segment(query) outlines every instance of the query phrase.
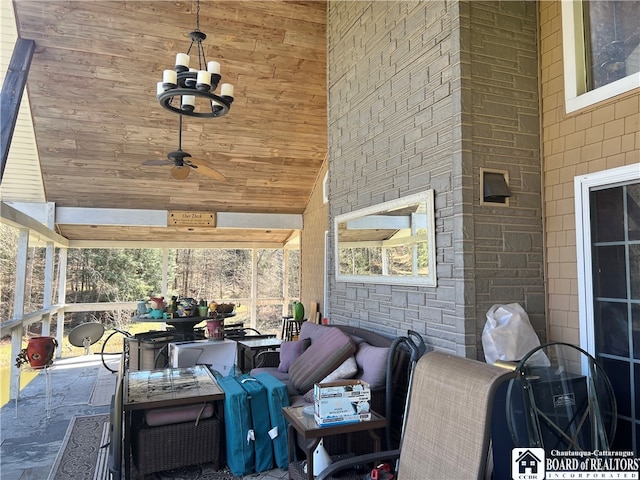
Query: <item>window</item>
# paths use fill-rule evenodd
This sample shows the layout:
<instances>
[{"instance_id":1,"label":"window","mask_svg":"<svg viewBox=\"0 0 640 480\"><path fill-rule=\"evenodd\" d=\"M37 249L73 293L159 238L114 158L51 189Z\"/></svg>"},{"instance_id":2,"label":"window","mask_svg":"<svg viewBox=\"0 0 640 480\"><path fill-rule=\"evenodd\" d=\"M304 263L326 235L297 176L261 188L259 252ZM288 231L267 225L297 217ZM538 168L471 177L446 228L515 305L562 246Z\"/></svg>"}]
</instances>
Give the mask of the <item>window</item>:
<instances>
[{"instance_id":1,"label":"window","mask_svg":"<svg viewBox=\"0 0 640 480\"><path fill-rule=\"evenodd\" d=\"M336 281L340 281L436 286L435 250L434 197L433 189L411 195L336 216L334 220L336 272Z\"/></svg>"},{"instance_id":2,"label":"window","mask_svg":"<svg viewBox=\"0 0 640 480\"><path fill-rule=\"evenodd\" d=\"M640 87L640 12L640 3L621 0L599 0L595 1L562 1L563 52L564 56L566 111L572 112L631 90Z\"/></svg>"}]
</instances>

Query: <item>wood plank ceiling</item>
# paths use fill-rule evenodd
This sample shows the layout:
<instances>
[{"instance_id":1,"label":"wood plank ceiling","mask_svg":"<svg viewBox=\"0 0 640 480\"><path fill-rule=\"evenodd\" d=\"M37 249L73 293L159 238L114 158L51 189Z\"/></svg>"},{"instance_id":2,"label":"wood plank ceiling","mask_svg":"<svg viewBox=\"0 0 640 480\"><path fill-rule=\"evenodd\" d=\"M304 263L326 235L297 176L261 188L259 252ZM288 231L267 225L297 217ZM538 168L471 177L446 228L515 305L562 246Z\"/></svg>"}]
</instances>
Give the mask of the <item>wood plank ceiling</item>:
<instances>
[{"instance_id":1,"label":"wood plank ceiling","mask_svg":"<svg viewBox=\"0 0 640 480\"><path fill-rule=\"evenodd\" d=\"M156 82L161 80L162 71L173 66L176 53L185 52L189 44L188 33L196 27L196 1L14 0L19 36L36 41L36 50L29 75L27 87L47 201L62 207L124 208L190 211L296 214L303 213L326 152L326 3L322 1L232 1L200 0L200 29L208 35L204 44L207 59L221 62L222 81L235 85L235 100L228 116L214 119L184 117L182 147L195 158L206 160L228 179L223 182L192 172L186 180L178 181L170 175L170 166L144 166L143 161L163 159L178 146L178 115L163 109L156 99ZM58 225L59 233L70 239L97 240L172 240L284 242L291 230L238 230Z\"/></svg>"}]
</instances>

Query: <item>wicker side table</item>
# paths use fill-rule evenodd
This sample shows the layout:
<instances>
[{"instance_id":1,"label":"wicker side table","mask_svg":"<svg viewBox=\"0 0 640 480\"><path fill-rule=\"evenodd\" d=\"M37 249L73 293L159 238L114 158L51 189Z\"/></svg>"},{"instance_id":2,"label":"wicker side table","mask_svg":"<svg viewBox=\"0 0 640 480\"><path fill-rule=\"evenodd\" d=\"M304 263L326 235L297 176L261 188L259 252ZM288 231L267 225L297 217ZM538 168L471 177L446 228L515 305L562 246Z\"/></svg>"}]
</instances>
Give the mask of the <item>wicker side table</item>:
<instances>
[{"instance_id":1,"label":"wicker side table","mask_svg":"<svg viewBox=\"0 0 640 480\"><path fill-rule=\"evenodd\" d=\"M193 421L155 427L141 426L134 432L132 441L133 461L139 476L186 466L213 462L215 470L219 470L220 434L220 422L217 418L213 417L205 420L200 420L197 427Z\"/></svg>"}]
</instances>

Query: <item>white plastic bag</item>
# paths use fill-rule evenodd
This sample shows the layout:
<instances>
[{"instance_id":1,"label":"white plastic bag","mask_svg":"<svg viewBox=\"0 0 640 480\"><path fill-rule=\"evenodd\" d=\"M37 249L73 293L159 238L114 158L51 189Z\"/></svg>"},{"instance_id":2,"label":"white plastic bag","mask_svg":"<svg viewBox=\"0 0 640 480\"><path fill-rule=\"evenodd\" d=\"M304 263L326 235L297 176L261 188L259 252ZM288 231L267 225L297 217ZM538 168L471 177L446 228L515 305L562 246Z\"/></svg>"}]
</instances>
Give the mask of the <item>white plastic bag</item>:
<instances>
[{"instance_id":1,"label":"white plastic bag","mask_svg":"<svg viewBox=\"0 0 640 480\"><path fill-rule=\"evenodd\" d=\"M493 305L488 311L486 315L487 320L482 335L482 341L486 362L492 365L496 360L511 361L518 361L532 350L540 345L539 339L531 325L526 311L517 303L502 305ZM543 352L537 352L534 356L541 354L542 358L535 362L542 366L548 363L546 356Z\"/></svg>"}]
</instances>

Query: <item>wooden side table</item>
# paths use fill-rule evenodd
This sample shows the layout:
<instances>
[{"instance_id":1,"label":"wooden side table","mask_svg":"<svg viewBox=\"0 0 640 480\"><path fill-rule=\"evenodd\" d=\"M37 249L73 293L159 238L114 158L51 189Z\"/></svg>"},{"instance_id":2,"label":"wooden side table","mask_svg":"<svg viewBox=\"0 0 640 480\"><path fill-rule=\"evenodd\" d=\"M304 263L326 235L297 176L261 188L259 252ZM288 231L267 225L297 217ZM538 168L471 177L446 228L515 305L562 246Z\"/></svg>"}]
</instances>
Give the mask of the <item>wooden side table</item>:
<instances>
[{"instance_id":1,"label":"wooden side table","mask_svg":"<svg viewBox=\"0 0 640 480\"><path fill-rule=\"evenodd\" d=\"M275 338L253 338L249 336L242 339L237 339L238 353L238 363L240 368L243 373L250 371L254 366L254 357L260 352L266 350L274 350L280 347L282 340Z\"/></svg>"},{"instance_id":2,"label":"wooden side table","mask_svg":"<svg viewBox=\"0 0 640 480\"><path fill-rule=\"evenodd\" d=\"M293 463L296 441L296 432L301 435L305 440L303 449L307 459L307 480L313 480L313 453L322 438L334 435L349 434L360 431L367 431L374 441L374 451L378 452L381 448L381 438L375 431L385 428L388 422L386 418L373 411L371 420L337 425L319 426L315 421L313 417L303 414L303 406L296 407L283 407L283 413L289 424L288 428L289 462ZM347 450L351 450L351 435L347 435Z\"/></svg>"}]
</instances>

